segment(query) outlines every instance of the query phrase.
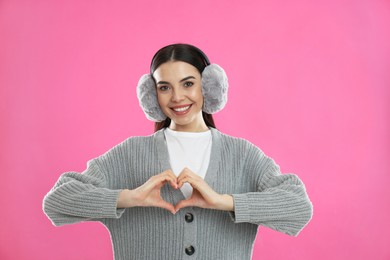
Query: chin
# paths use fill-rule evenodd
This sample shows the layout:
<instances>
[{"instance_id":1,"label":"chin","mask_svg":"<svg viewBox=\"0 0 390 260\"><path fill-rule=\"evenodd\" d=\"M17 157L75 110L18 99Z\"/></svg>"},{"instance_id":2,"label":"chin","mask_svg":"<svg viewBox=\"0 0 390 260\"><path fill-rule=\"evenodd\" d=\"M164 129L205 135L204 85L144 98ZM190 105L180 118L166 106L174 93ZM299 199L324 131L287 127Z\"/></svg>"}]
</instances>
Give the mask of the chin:
<instances>
[{"instance_id":1,"label":"chin","mask_svg":"<svg viewBox=\"0 0 390 260\"><path fill-rule=\"evenodd\" d=\"M172 120L177 126L182 126L184 127L189 125L194 122L192 121L194 120L174 120L176 119Z\"/></svg>"}]
</instances>

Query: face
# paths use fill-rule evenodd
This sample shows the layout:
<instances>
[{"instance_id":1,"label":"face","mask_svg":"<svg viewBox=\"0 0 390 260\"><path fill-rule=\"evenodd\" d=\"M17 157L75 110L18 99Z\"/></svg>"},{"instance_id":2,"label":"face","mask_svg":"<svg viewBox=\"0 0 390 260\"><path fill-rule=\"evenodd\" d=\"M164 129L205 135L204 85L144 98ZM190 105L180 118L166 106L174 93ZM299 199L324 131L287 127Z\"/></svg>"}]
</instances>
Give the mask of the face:
<instances>
[{"instance_id":1,"label":"face","mask_svg":"<svg viewBox=\"0 0 390 260\"><path fill-rule=\"evenodd\" d=\"M170 128L177 131L199 132L208 130L202 116L203 99L201 81L201 75L197 69L189 63L178 61L169 61L159 66L153 74L153 76L156 82L158 102L165 115L171 119L171 123Z\"/></svg>"}]
</instances>

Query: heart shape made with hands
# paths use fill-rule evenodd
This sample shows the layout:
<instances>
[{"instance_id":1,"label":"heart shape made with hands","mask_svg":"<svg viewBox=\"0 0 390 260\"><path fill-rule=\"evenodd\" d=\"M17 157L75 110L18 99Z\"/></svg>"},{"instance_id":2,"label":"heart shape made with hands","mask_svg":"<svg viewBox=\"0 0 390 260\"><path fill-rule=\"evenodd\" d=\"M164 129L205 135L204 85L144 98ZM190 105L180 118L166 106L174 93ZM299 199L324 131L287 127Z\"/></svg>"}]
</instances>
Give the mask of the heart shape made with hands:
<instances>
[{"instance_id":1,"label":"heart shape made with hands","mask_svg":"<svg viewBox=\"0 0 390 260\"><path fill-rule=\"evenodd\" d=\"M167 170L159 174L152 177L146 182L135 190L138 203L134 206L138 206L149 207L147 206L164 208L174 214L182 208L192 206L204 208L233 211L233 200L232 196L224 194L222 195L216 192L199 176L187 168L184 168L177 178L171 170ZM193 189L192 195L188 199L180 201L175 206L165 201L161 196L161 188L168 183L175 189L180 189L185 183L189 183Z\"/></svg>"}]
</instances>

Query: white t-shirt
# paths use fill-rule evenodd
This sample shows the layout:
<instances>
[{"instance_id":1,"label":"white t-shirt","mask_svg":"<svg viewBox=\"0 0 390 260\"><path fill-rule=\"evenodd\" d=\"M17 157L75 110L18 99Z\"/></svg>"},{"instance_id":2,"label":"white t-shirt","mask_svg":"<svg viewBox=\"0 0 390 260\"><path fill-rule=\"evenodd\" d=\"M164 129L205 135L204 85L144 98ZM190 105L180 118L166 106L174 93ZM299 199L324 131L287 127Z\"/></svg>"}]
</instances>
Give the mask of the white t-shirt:
<instances>
[{"instance_id":1,"label":"white t-shirt","mask_svg":"<svg viewBox=\"0 0 390 260\"><path fill-rule=\"evenodd\" d=\"M182 170L186 167L204 179L210 160L212 141L211 131L209 130L205 132L182 132L174 131L168 128L167 127L164 131L167 144L170 161L171 169L177 177L179 176ZM187 182L182 186L181 190L186 199L192 195L192 187Z\"/></svg>"}]
</instances>

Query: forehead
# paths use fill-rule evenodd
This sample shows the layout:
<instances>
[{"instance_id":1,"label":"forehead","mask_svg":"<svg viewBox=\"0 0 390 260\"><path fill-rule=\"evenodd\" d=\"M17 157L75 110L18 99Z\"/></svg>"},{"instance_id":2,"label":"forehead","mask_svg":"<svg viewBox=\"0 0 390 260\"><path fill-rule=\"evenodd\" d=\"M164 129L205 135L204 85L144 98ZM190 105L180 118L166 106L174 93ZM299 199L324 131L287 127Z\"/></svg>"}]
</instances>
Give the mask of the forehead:
<instances>
[{"instance_id":1,"label":"forehead","mask_svg":"<svg viewBox=\"0 0 390 260\"><path fill-rule=\"evenodd\" d=\"M157 82L158 81L164 80L165 81L179 81L184 78L189 76L193 76L196 78L200 78L200 74L198 70L192 65L188 63L180 61L170 61L160 65L155 71L153 75Z\"/></svg>"}]
</instances>

